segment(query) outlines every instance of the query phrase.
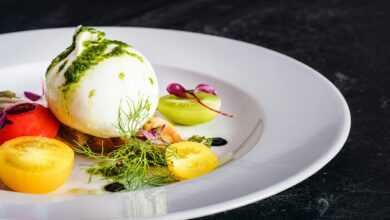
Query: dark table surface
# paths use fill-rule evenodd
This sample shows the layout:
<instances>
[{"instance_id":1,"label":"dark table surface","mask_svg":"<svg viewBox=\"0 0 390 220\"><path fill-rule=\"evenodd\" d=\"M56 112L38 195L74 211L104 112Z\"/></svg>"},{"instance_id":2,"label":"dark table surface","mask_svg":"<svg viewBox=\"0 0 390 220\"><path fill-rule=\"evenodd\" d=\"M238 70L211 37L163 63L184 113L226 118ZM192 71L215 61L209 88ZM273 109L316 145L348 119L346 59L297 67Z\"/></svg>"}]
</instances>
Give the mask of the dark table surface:
<instances>
[{"instance_id":1,"label":"dark table surface","mask_svg":"<svg viewBox=\"0 0 390 220\"><path fill-rule=\"evenodd\" d=\"M360 219L390 219L390 2L385 0L381 1L343 0L315 0L293 1L269 0L256 1L242 0L208 0L188 1L166 0L144 1L126 1L113 3L93 1L46 1L21 1L1 0L0 5L0 33L43 28L84 25L142 26L186 30L237 39L266 47L291 56L315 68L329 79L339 88L346 98L352 112L352 128L348 141L338 156L316 174L294 187L262 201L240 208L200 219L204 220L219 219Z\"/></svg>"}]
</instances>

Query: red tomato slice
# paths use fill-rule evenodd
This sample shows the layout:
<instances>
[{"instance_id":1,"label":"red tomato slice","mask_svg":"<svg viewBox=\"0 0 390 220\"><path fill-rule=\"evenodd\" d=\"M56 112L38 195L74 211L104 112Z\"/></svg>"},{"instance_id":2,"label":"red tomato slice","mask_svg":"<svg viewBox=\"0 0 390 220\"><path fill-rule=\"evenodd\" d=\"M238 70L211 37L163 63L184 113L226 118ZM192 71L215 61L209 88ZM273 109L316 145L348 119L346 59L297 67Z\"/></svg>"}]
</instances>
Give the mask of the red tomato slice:
<instances>
[{"instance_id":1,"label":"red tomato slice","mask_svg":"<svg viewBox=\"0 0 390 220\"><path fill-rule=\"evenodd\" d=\"M56 137L59 129L60 124L53 114L52 114L48 108L42 106L37 104L34 110L17 114L8 114L7 118L11 123L6 125L0 129L0 144L8 140L21 136L40 136L52 138Z\"/></svg>"}]
</instances>

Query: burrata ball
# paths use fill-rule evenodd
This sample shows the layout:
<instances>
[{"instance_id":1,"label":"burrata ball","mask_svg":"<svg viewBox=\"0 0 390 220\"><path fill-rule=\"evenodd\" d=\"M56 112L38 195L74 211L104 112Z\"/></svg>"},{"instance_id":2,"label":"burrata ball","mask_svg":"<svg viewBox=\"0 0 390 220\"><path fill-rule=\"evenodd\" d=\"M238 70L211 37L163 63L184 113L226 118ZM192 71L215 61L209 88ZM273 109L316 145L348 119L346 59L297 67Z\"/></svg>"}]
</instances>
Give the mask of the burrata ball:
<instances>
[{"instance_id":1,"label":"burrata ball","mask_svg":"<svg viewBox=\"0 0 390 220\"><path fill-rule=\"evenodd\" d=\"M121 135L121 125L127 131L138 129L154 114L158 103L158 87L156 75L149 61L140 53L125 43L114 40L106 39L104 33L95 29L81 26L76 29L72 44L54 59L48 68L46 74L46 98L50 109L63 124L87 134L104 138L117 137Z\"/></svg>"}]
</instances>

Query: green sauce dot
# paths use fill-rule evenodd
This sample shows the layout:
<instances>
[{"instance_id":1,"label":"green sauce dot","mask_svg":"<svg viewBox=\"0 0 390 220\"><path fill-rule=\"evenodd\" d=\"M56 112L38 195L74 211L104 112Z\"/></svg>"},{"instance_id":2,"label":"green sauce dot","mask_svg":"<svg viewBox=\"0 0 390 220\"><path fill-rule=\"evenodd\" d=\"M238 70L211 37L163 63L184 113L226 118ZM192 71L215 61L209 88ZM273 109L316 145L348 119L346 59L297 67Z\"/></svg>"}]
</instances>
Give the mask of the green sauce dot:
<instances>
[{"instance_id":1,"label":"green sauce dot","mask_svg":"<svg viewBox=\"0 0 390 220\"><path fill-rule=\"evenodd\" d=\"M150 77L149 76L149 81L151 85L154 85L154 80Z\"/></svg>"},{"instance_id":2,"label":"green sauce dot","mask_svg":"<svg viewBox=\"0 0 390 220\"><path fill-rule=\"evenodd\" d=\"M125 76L126 76L124 72L120 72L118 76L120 80L124 80Z\"/></svg>"},{"instance_id":3,"label":"green sauce dot","mask_svg":"<svg viewBox=\"0 0 390 220\"><path fill-rule=\"evenodd\" d=\"M91 98L96 95L96 91L97 90L93 89L89 91L88 98Z\"/></svg>"}]
</instances>

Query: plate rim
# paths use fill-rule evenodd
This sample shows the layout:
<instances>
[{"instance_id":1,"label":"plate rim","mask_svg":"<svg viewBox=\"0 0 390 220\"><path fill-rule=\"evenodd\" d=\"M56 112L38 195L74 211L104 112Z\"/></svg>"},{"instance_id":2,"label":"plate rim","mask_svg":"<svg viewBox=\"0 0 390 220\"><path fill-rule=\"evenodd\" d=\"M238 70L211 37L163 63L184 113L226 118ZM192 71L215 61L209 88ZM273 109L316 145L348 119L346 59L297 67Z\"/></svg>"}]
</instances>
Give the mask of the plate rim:
<instances>
[{"instance_id":1,"label":"plate rim","mask_svg":"<svg viewBox=\"0 0 390 220\"><path fill-rule=\"evenodd\" d=\"M342 129L332 146L316 160L298 172L279 182L278 183L260 190L229 200L211 205L207 205L202 207L169 213L159 216L148 218L149 219L183 219L200 217L234 209L243 206L256 202L277 194L300 183L322 169L326 165L340 152L348 138L351 127L351 114L346 100L340 91L330 80L313 68L295 58L286 55L274 50L255 44L225 37L195 32L172 29L129 26L91 26L94 27L110 30L108 29L130 29L153 30L175 32L178 34L187 34L198 35L204 37L208 37L225 40L247 45L253 47L258 47L282 59L286 59L306 69L316 78L325 83L330 90L337 95L337 98L341 101L343 113ZM14 35L44 31L53 31L67 29L72 29L75 27L58 27L54 28L49 28L26 30L4 33L0 33L0 38L7 36L11 37ZM29 195L23 194L23 196L40 197L44 197L47 195Z\"/></svg>"}]
</instances>

